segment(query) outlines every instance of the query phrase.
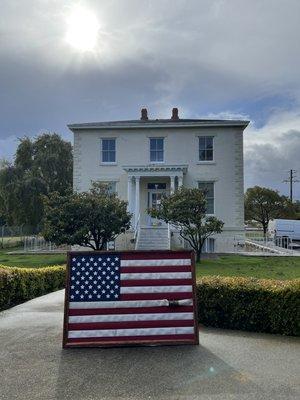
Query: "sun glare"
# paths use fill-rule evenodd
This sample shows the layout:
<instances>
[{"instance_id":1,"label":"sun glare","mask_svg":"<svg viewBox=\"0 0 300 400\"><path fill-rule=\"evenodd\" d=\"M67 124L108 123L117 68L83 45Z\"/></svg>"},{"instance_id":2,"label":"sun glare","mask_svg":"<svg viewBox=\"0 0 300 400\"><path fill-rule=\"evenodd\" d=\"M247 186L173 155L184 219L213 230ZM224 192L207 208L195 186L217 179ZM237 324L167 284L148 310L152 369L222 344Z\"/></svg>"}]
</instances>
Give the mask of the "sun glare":
<instances>
[{"instance_id":1,"label":"sun glare","mask_svg":"<svg viewBox=\"0 0 300 400\"><path fill-rule=\"evenodd\" d=\"M75 7L67 19L67 29L65 38L67 43L75 49L82 52L93 51L96 47L98 38L99 24L96 15L90 11L85 9L81 7Z\"/></svg>"}]
</instances>

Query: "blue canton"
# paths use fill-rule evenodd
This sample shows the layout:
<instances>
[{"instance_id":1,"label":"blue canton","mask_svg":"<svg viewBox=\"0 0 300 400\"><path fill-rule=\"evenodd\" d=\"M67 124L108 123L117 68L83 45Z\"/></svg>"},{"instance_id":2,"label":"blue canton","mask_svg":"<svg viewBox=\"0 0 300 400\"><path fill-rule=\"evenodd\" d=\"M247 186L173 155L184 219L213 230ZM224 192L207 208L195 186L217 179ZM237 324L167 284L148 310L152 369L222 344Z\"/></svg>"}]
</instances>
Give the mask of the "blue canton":
<instances>
[{"instance_id":1,"label":"blue canton","mask_svg":"<svg viewBox=\"0 0 300 400\"><path fill-rule=\"evenodd\" d=\"M71 257L70 284L70 301L74 302L99 301L112 301L119 300L120 296L120 256L117 254L104 254L106 255L83 256L83 255Z\"/></svg>"}]
</instances>

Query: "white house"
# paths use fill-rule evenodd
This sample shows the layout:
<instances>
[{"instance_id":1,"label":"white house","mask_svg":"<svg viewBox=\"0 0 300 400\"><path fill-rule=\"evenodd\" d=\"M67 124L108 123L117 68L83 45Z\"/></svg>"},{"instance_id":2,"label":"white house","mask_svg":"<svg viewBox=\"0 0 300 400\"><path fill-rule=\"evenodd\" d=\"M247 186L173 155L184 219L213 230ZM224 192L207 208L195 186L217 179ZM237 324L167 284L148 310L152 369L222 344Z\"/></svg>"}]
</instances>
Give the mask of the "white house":
<instances>
[{"instance_id":1,"label":"white house","mask_svg":"<svg viewBox=\"0 0 300 400\"><path fill-rule=\"evenodd\" d=\"M80 191L88 190L92 181L102 181L110 184L111 190L116 191L119 197L127 201L129 210L133 215L132 230L118 238L116 242L116 249L133 248L141 249L176 248L185 246L178 233L162 222L152 219L147 213L148 207L159 207L161 197L167 195L181 186L207 188L208 213L217 217L225 222L223 233L210 239L204 249L209 252L222 252L231 250L236 238L243 239L244 231L243 180L243 132L249 122L238 120L179 119L178 110L174 108L170 119L148 119L147 110L142 108L141 119L134 120L72 124L68 126L74 134L74 189Z\"/></svg>"}]
</instances>

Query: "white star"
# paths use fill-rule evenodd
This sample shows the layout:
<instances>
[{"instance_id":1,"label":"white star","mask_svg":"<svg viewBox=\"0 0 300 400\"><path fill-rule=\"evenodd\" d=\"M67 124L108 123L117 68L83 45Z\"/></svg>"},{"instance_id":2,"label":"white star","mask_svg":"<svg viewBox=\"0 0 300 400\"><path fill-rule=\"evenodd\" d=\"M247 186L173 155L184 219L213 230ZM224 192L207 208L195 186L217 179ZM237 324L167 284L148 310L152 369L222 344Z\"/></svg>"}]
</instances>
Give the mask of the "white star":
<instances>
[{"instance_id":1,"label":"white star","mask_svg":"<svg viewBox=\"0 0 300 400\"><path fill-rule=\"evenodd\" d=\"M72 275L71 280L75 280L75 276L74 278Z\"/></svg>"},{"instance_id":2,"label":"white star","mask_svg":"<svg viewBox=\"0 0 300 400\"><path fill-rule=\"evenodd\" d=\"M79 262L78 261L77 266L80 266L82 264Z\"/></svg>"},{"instance_id":3,"label":"white star","mask_svg":"<svg viewBox=\"0 0 300 400\"><path fill-rule=\"evenodd\" d=\"M100 298L102 296L98 294L97 297L98 298Z\"/></svg>"},{"instance_id":4,"label":"white star","mask_svg":"<svg viewBox=\"0 0 300 400\"><path fill-rule=\"evenodd\" d=\"M86 278L83 276L81 276L81 280L84 280Z\"/></svg>"},{"instance_id":5,"label":"white star","mask_svg":"<svg viewBox=\"0 0 300 400\"><path fill-rule=\"evenodd\" d=\"M115 294L114 297L117 298L118 296L119 295Z\"/></svg>"},{"instance_id":6,"label":"white star","mask_svg":"<svg viewBox=\"0 0 300 400\"><path fill-rule=\"evenodd\" d=\"M106 285L106 288L109 289L110 287L110 285Z\"/></svg>"},{"instance_id":7,"label":"white star","mask_svg":"<svg viewBox=\"0 0 300 400\"><path fill-rule=\"evenodd\" d=\"M107 270L110 270L112 268L108 267L107 266Z\"/></svg>"},{"instance_id":8,"label":"white star","mask_svg":"<svg viewBox=\"0 0 300 400\"><path fill-rule=\"evenodd\" d=\"M71 289L74 289L75 286L73 285L72 284Z\"/></svg>"},{"instance_id":9,"label":"white star","mask_svg":"<svg viewBox=\"0 0 300 400\"><path fill-rule=\"evenodd\" d=\"M103 295L105 292L104 288L102 291Z\"/></svg>"},{"instance_id":10,"label":"white star","mask_svg":"<svg viewBox=\"0 0 300 400\"><path fill-rule=\"evenodd\" d=\"M72 261L76 261L76 258L73 258Z\"/></svg>"},{"instance_id":11,"label":"white star","mask_svg":"<svg viewBox=\"0 0 300 400\"><path fill-rule=\"evenodd\" d=\"M94 271L94 275L97 275L97 271Z\"/></svg>"},{"instance_id":12,"label":"white star","mask_svg":"<svg viewBox=\"0 0 300 400\"><path fill-rule=\"evenodd\" d=\"M93 269L93 267L90 267L89 270L92 271Z\"/></svg>"},{"instance_id":13,"label":"white star","mask_svg":"<svg viewBox=\"0 0 300 400\"><path fill-rule=\"evenodd\" d=\"M98 263L94 262L94 266L97 266L97 264Z\"/></svg>"},{"instance_id":14,"label":"white star","mask_svg":"<svg viewBox=\"0 0 300 400\"><path fill-rule=\"evenodd\" d=\"M85 290L84 293L87 294L88 294L88 290Z\"/></svg>"},{"instance_id":15,"label":"white star","mask_svg":"<svg viewBox=\"0 0 300 400\"><path fill-rule=\"evenodd\" d=\"M108 274L106 277L107 280L111 278L110 277Z\"/></svg>"},{"instance_id":16,"label":"white star","mask_svg":"<svg viewBox=\"0 0 300 400\"><path fill-rule=\"evenodd\" d=\"M89 276L89 279L92 280L94 278L91 276Z\"/></svg>"},{"instance_id":17,"label":"white star","mask_svg":"<svg viewBox=\"0 0 300 400\"><path fill-rule=\"evenodd\" d=\"M72 267L72 271L75 271L76 268L74 267Z\"/></svg>"},{"instance_id":18,"label":"white star","mask_svg":"<svg viewBox=\"0 0 300 400\"><path fill-rule=\"evenodd\" d=\"M114 282L115 281L111 280L110 283L113 284Z\"/></svg>"},{"instance_id":19,"label":"white star","mask_svg":"<svg viewBox=\"0 0 300 400\"><path fill-rule=\"evenodd\" d=\"M103 279L102 284L105 284L105 280L104 281Z\"/></svg>"},{"instance_id":20,"label":"white star","mask_svg":"<svg viewBox=\"0 0 300 400\"><path fill-rule=\"evenodd\" d=\"M83 289L84 289L84 285L81 285L80 288Z\"/></svg>"},{"instance_id":21,"label":"white star","mask_svg":"<svg viewBox=\"0 0 300 400\"><path fill-rule=\"evenodd\" d=\"M84 297L84 295L80 295L80 298L83 299Z\"/></svg>"},{"instance_id":22,"label":"white star","mask_svg":"<svg viewBox=\"0 0 300 400\"><path fill-rule=\"evenodd\" d=\"M106 262L103 262L103 266L106 266Z\"/></svg>"},{"instance_id":23,"label":"white star","mask_svg":"<svg viewBox=\"0 0 300 400\"><path fill-rule=\"evenodd\" d=\"M92 285L87 286L90 288L88 289L92 289Z\"/></svg>"},{"instance_id":24,"label":"white star","mask_svg":"<svg viewBox=\"0 0 300 400\"><path fill-rule=\"evenodd\" d=\"M98 261L101 261L103 259L100 257L99 256Z\"/></svg>"},{"instance_id":25,"label":"white star","mask_svg":"<svg viewBox=\"0 0 300 400\"><path fill-rule=\"evenodd\" d=\"M79 294L79 291L77 290L74 292L77 294Z\"/></svg>"},{"instance_id":26,"label":"white star","mask_svg":"<svg viewBox=\"0 0 300 400\"><path fill-rule=\"evenodd\" d=\"M97 281L95 280L92 282L95 284L97 284Z\"/></svg>"},{"instance_id":27,"label":"white star","mask_svg":"<svg viewBox=\"0 0 300 400\"><path fill-rule=\"evenodd\" d=\"M115 288L118 289L118 285L115 285Z\"/></svg>"},{"instance_id":28,"label":"white star","mask_svg":"<svg viewBox=\"0 0 300 400\"><path fill-rule=\"evenodd\" d=\"M107 260L108 261L112 260L108 257Z\"/></svg>"},{"instance_id":29,"label":"white star","mask_svg":"<svg viewBox=\"0 0 300 400\"><path fill-rule=\"evenodd\" d=\"M90 265L88 261L86 264L86 266L89 266Z\"/></svg>"},{"instance_id":30,"label":"white star","mask_svg":"<svg viewBox=\"0 0 300 400\"><path fill-rule=\"evenodd\" d=\"M76 275L80 275L80 273L81 272L77 271Z\"/></svg>"},{"instance_id":31,"label":"white star","mask_svg":"<svg viewBox=\"0 0 300 400\"><path fill-rule=\"evenodd\" d=\"M89 295L88 298L92 298L92 295Z\"/></svg>"},{"instance_id":32,"label":"white star","mask_svg":"<svg viewBox=\"0 0 300 400\"><path fill-rule=\"evenodd\" d=\"M82 261L85 261L85 258L83 256Z\"/></svg>"},{"instance_id":33,"label":"white star","mask_svg":"<svg viewBox=\"0 0 300 400\"><path fill-rule=\"evenodd\" d=\"M73 295L69 296L72 298L70 299L74 299L74 296Z\"/></svg>"},{"instance_id":34,"label":"white star","mask_svg":"<svg viewBox=\"0 0 300 400\"><path fill-rule=\"evenodd\" d=\"M114 293L114 289L113 291L111 288L110 293Z\"/></svg>"},{"instance_id":35,"label":"white star","mask_svg":"<svg viewBox=\"0 0 300 400\"><path fill-rule=\"evenodd\" d=\"M108 294L107 293L106 298L110 298L110 295Z\"/></svg>"},{"instance_id":36,"label":"white star","mask_svg":"<svg viewBox=\"0 0 300 400\"><path fill-rule=\"evenodd\" d=\"M101 285L97 285L97 288L100 289L101 287Z\"/></svg>"},{"instance_id":37,"label":"white star","mask_svg":"<svg viewBox=\"0 0 300 400\"><path fill-rule=\"evenodd\" d=\"M102 274L105 275L106 273L106 271L102 271Z\"/></svg>"},{"instance_id":38,"label":"white star","mask_svg":"<svg viewBox=\"0 0 300 400\"><path fill-rule=\"evenodd\" d=\"M89 275L89 272L87 271L84 273L87 275Z\"/></svg>"},{"instance_id":39,"label":"white star","mask_svg":"<svg viewBox=\"0 0 300 400\"><path fill-rule=\"evenodd\" d=\"M76 281L76 283L78 286L80 282L78 281Z\"/></svg>"},{"instance_id":40,"label":"white star","mask_svg":"<svg viewBox=\"0 0 300 400\"><path fill-rule=\"evenodd\" d=\"M113 262L111 262L111 266L114 266L116 264Z\"/></svg>"},{"instance_id":41,"label":"white star","mask_svg":"<svg viewBox=\"0 0 300 400\"><path fill-rule=\"evenodd\" d=\"M90 261L93 261L95 259L92 257L90 257Z\"/></svg>"},{"instance_id":42,"label":"white star","mask_svg":"<svg viewBox=\"0 0 300 400\"><path fill-rule=\"evenodd\" d=\"M120 278L117 276L116 275L114 279L117 280Z\"/></svg>"},{"instance_id":43,"label":"white star","mask_svg":"<svg viewBox=\"0 0 300 400\"><path fill-rule=\"evenodd\" d=\"M86 280L85 283L86 284L90 283Z\"/></svg>"},{"instance_id":44,"label":"white star","mask_svg":"<svg viewBox=\"0 0 300 400\"><path fill-rule=\"evenodd\" d=\"M117 270L120 268L118 267L114 268Z\"/></svg>"},{"instance_id":45,"label":"white star","mask_svg":"<svg viewBox=\"0 0 300 400\"><path fill-rule=\"evenodd\" d=\"M118 261L120 259L117 257L115 257L115 261Z\"/></svg>"},{"instance_id":46,"label":"white star","mask_svg":"<svg viewBox=\"0 0 300 400\"><path fill-rule=\"evenodd\" d=\"M98 291L94 290L93 293L96 294L97 292Z\"/></svg>"},{"instance_id":47,"label":"white star","mask_svg":"<svg viewBox=\"0 0 300 400\"><path fill-rule=\"evenodd\" d=\"M113 271L111 271L111 275L114 275L116 273Z\"/></svg>"}]
</instances>

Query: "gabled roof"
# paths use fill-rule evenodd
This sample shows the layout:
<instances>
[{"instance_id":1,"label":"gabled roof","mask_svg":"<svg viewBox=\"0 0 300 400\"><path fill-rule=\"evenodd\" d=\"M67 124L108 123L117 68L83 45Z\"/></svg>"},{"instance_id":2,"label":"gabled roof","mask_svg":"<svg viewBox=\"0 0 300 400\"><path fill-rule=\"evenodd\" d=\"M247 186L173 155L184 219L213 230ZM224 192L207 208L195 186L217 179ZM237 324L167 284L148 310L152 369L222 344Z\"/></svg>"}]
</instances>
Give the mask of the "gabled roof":
<instances>
[{"instance_id":1,"label":"gabled roof","mask_svg":"<svg viewBox=\"0 0 300 400\"><path fill-rule=\"evenodd\" d=\"M137 128L141 129L148 128L164 128L168 126L173 128L192 127L221 127L225 126L230 127L236 126L245 129L248 125L250 121L244 120L227 120L205 119L180 119L176 120L168 119L152 119L147 120L133 120L113 121L101 122L83 123L79 123L69 124L68 128L73 131L75 130L98 129L124 129L128 128L133 129Z\"/></svg>"}]
</instances>

